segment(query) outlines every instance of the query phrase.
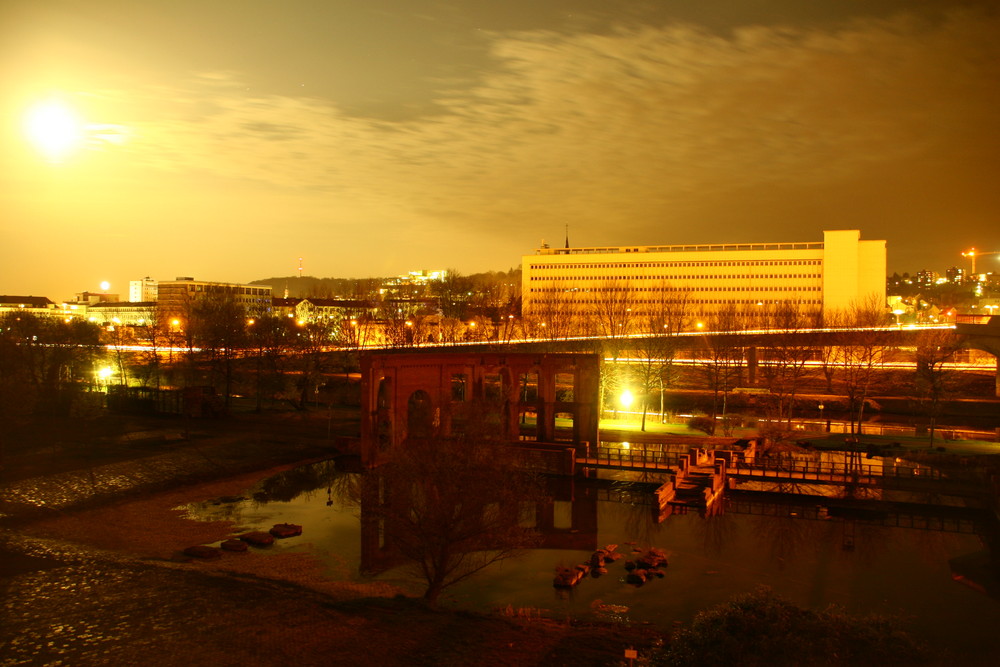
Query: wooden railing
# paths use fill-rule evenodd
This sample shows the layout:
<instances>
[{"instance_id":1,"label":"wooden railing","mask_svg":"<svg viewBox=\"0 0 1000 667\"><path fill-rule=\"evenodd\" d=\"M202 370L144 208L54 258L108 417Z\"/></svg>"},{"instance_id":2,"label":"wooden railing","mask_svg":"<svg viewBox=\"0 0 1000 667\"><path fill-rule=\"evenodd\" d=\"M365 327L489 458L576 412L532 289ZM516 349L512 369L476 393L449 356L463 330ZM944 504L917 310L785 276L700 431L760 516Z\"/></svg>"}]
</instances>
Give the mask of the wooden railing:
<instances>
[{"instance_id":1,"label":"wooden railing","mask_svg":"<svg viewBox=\"0 0 1000 667\"><path fill-rule=\"evenodd\" d=\"M597 465L627 468L644 468L673 467L678 465L681 454L674 452L659 452L638 448L634 450L606 447L598 447L585 457L588 461L592 461Z\"/></svg>"},{"instance_id":2,"label":"wooden railing","mask_svg":"<svg viewBox=\"0 0 1000 667\"><path fill-rule=\"evenodd\" d=\"M758 460L751 463L738 460L731 465L730 474L738 476L795 477L820 481L835 478L847 479L866 477L919 479L936 480L942 479L941 473L937 470L928 468L918 468L910 466L890 466L859 463L852 464L833 462L809 461L792 461L787 460L771 462L766 460Z\"/></svg>"}]
</instances>

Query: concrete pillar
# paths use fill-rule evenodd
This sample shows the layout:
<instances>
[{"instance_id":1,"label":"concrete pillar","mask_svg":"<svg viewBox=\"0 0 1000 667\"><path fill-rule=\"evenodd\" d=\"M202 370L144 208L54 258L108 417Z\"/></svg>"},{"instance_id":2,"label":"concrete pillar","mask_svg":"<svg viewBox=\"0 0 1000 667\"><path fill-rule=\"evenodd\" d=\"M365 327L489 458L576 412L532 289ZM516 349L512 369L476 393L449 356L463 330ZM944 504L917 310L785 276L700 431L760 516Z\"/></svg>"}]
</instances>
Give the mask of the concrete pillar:
<instances>
[{"instance_id":1,"label":"concrete pillar","mask_svg":"<svg viewBox=\"0 0 1000 667\"><path fill-rule=\"evenodd\" d=\"M995 396L1000 397L1000 355L995 356L997 369L995 376Z\"/></svg>"}]
</instances>

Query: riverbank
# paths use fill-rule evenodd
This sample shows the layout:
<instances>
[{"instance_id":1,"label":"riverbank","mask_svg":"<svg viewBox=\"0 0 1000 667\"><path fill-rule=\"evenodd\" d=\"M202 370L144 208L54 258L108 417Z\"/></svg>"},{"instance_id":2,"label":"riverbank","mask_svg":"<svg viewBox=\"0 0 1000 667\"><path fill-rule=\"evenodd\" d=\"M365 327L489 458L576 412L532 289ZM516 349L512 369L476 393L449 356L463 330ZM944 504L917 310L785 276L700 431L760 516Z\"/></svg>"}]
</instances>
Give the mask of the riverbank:
<instances>
[{"instance_id":1,"label":"riverbank","mask_svg":"<svg viewBox=\"0 0 1000 667\"><path fill-rule=\"evenodd\" d=\"M431 609L385 585L331 580L317 560L306 554L273 555L229 554L216 561L196 561L181 554L185 547L219 540L240 528L229 521L197 522L182 517L182 505L241 493L256 482L295 465L335 454L328 436L329 414L278 416L276 426L263 428L260 420L237 420L225 426L198 424L204 429L174 441L159 438L133 447L131 459L119 441L99 452L67 444L61 448L78 454L53 463L54 473L37 475L43 458L26 446L22 457L5 457L0 546L0 645L5 647L0 665L100 665L281 664L318 665L366 663L382 665L605 665L619 663L626 647L646 648L659 638L645 626L605 625L586 626L534 617L529 610L512 610L512 616L475 614ZM339 433L350 436L350 424L340 424Z\"/></svg>"},{"instance_id":2,"label":"riverbank","mask_svg":"<svg viewBox=\"0 0 1000 667\"><path fill-rule=\"evenodd\" d=\"M258 481L295 466L336 455L336 437L354 435L350 413L319 412L240 416L221 422L201 422L180 431L166 429L164 422L130 425L129 437L104 435L57 444L64 456L51 460L52 474L40 474L48 442L18 459L5 459L0 548L0 645L4 646L2 665L69 664L75 665L190 664L352 664L361 660L381 665L622 665L625 649L631 646L643 652L664 638L647 626L632 624L585 625L537 617L537 610L524 609L493 615L430 609L383 583L353 582L332 575L313 553L280 554L228 553L213 561L192 560L181 553L186 546L216 542L241 530L233 521L194 521L184 516L182 506L242 494Z\"/></svg>"}]
</instances>

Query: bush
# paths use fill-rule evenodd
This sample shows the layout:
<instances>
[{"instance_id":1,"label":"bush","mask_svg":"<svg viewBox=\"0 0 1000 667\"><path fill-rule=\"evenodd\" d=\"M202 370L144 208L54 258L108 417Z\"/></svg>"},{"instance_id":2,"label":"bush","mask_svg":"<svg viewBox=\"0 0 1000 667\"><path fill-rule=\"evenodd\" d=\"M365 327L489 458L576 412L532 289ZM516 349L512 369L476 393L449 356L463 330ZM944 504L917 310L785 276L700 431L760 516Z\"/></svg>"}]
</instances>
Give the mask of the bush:
<instances>
[{"instance_id":1,"label":"bush","mask_svg":"<svg viewBox=\"0 0 1000 667\"><path fill-rule=\"evenodd\" d=\"M687 427L690 429L703 432L708 435L713 435L715 431L716 422L713 418L705 416L693 416L688 419L686 423Z\"/></svg>"},{"instance_id":2,"label":"bush","mask_svg":"<svg viewBox=\"0 0 1000 667\"><path fill-rule=\"evenodd\" d=\"M928 660L925 650L898 628L894 619L878 616L854 617L834 608L818 612L800 608L763 587L753 592L736 598L730 602L697 615L690 628L676 635L667 648L650 657L651 665L690 666L740 665L745 667L764 666L772 667L814 665L869 665L914 664Z\"/></svg>"}]
</instances>

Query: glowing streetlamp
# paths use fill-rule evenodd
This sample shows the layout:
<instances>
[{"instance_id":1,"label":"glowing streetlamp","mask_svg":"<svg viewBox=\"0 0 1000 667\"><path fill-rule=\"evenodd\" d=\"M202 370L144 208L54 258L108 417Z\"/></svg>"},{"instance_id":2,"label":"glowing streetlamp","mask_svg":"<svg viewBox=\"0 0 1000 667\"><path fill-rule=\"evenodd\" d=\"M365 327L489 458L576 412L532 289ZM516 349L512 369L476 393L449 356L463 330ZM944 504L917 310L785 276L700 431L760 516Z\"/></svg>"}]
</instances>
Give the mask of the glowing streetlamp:
<instances>
[{"instance_id":1,"label":"glowing streetlamp","mask_svg":"<svg viewBox=\"0 0 1000 667\"><path fill-rule=\"evenodd\" d=\"M628 408L632 405L634 398L632 394L629 390L625 390L620 394L619 400L623 408Z\"/></svg>"},{"instance_id":2,"label":"glowing streetlamp","mask_svg":"<svg viewBox=\"0 0 1000 667\"><path fill-rule=\"evenodd\" d=\"M105 366L101 368L96 371L97 378L99 387L103 386L106 390L107 385L110 384L110 379L113 374L113 368Z\"/></svg>"}]
</instances>

